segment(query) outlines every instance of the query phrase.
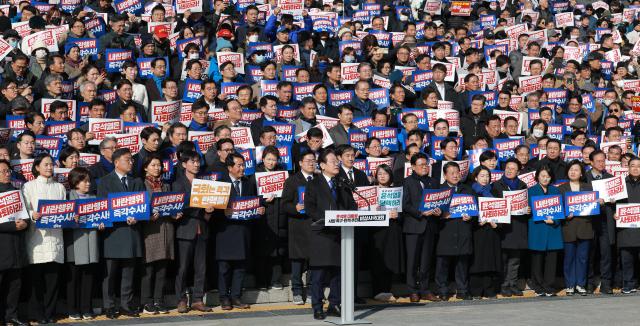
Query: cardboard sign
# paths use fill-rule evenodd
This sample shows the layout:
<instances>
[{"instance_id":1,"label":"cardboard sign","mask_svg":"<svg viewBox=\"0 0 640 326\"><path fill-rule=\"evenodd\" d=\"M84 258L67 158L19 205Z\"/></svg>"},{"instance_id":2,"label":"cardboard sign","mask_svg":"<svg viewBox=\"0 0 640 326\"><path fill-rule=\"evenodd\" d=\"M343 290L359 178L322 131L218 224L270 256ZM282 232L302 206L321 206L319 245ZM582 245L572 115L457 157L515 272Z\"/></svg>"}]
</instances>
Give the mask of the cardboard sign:
<instances>
[{"instance_id":1,"label":"cardboard sign","mask_svg":"<svg viewBox=\"0 0 640 326\"><path fill-rule=\"evenodd\" d=\"M41 229L56 228L70 228L76 226L75 218L76 214L76 208L75 210L76 202L73 200L38 200L38 212L42 215L36 222L36 226Z\"/></svg>"},{"instance_id":2,"label":"cardboard sign","mask_svg":"<svg viewBox=\"0 0 640 326\"><path fill-rule=\"evenodd\" d=\"M517 215L526 215L528 212L529 203L528 198L528 192L526 188L521 190L509 191L503 191L503 198L509 200L510 204L510 212L512 216Z\"/></svg>"},{"instance_id":3,"label":"cardboard sign","mask_svg":"<svg viewBox=\"0 0 640 326\"><path fill-rule=\"evenodd\" d=\"M119 119L109 119L89 118L88 132L94 133L94 138L89 143L93 145L98 145L107 135L112 134L117 134L123 132L123 122Z\"/></svg>"},{"instance_id":4,"label":"cardboard sign","mask_svg":"<svg viewBox=\"0 0 640 326\"><path fill-rule=\"evenodd\" d=\"M640 204L636 203L630 204L616 204L616 214L618 218L616 221L616 228L640 228Z\"/></svg>"},{"instance_id":5,"label":"cardboard sign","mask_svg":"<svg viewBox=\"0 0 640 326\"><path fill-rule=\"evenodd\" d=\"M234 142L234 146L245 149L250 148L256 148L253 142L253 138L251 134L251 131L249 127L231 127L231 138Z\"/></svg>"},{"instance_id":6,"label":"cardboard sign","mask_svg":"<svg viewBox=\"0 0 640 326\"><path fill-rule=\"evenodd\" d=\"M142 13L143 9L143 5L141 1L139 0L115 0L114 2L114 6L118 14L129 13L135 15L139 15Z\"/></svg>"},{"instance_id":7,"label":"cardboard sign","mask_svg":"<svg viewBox=\"0 0 640 326\"><path fill-rule=\"evenodd\" d=\"M4 59L14 48L7 42L3 39L0 39L0 61Z\"/></svg>"},{"instance_id":8,"label":"cardboard sign","mask_svg":"<svg viewBox=\"0 0 640 326\"><path fill-rule=\"evenodd\" d=\"M378 187L378 196L377 200L378 206L380 210L388 210L386 211L395 210L398 212L402 212L403 187L394 187L390 188L382 187Z\"/></svg>"},{"instance_id":9,"label":"cardboard sign","mask_svg":"<svg viewBox=\"0 0 640 326\"><path fill-rule=\"evenodd\" d=\"M158 213L162 216L174 216L181 212L184 207L186 193L182 192L155 192L151 194L151 205L152 213Z\"/></svg>"},{"instance_id":10,"label":"cardboard sign","mask_svg":"<svg viewBox=\"0 0 640 326\"><path fill-rule=\"evenodd\" d=\"M479 221L498 223L509 224L511 223L511 219L510 204L508 199L503 198L483 197L478 197L479 213Z\"/></svg>"},{"instance_id":11,"label":"cardboard sign","mask_svg":"<svg viewBox=\"0 0 640 326\"><path fill-rule=\"evenodd\" d=\"M341 63L341 68L342 84L356 84L356 83L359 79L359 74L357 70L358 70L359 63Z\"/></svg>"},{"instance_id":12,"label":"cardboard sign","mask_svg":"<svg viewBox=\"0 0 640 326\"><path fill-rule=\"evenodd\" d=\"M616 177L599 180L592 180L592 187L597 190L599 194L599 198L603 199L607 202L614 200L614 201L628 198L626 183L622 176L618 176Z\"/></svg>"},{"instance_id":13,"label":"cardboard sign","mask_svg":"<svg viewBox=\"0 0 640 326\"><path fill-rule=\"evenodd\" d=\"M451 200L449 211L450 215L449 218L461 218L465 215L472 216L478 216L478 206L476 201L475 196L462 194L454 194Z\"/></svg>"},{"instance_id":14,"label":"cardboard sign","mask_svg":"<svg viewBox=\"0 0 640 326\"><path fill-rule=\"evenodd\" d=\"M120 73L124 62L128 61L133 59L133 51L129 50L119 49L106 49L105 52L106 57L105 68L106 72L111 73Z\"/></svg>"},{"instance_id":15,"label":"cardboard sign","mask_svg":"<svg viewBox=\"0 0 640 326\"><path fill-rule=\"evenodd\" d=\"M24 204L24 200L22 194L20 190L13 190L0 193L0 223L11 222L20 219L28 219L30 218L27 212Z\"/></svg>"},{"instance_id":16,"label":"cardboard sign","mask_svg":"<svg viewBox=\"0 0 640 326\"><path fill-rule=\"evenodd\" d=\"M176 0L175 3L176 13L178 14L182 14L187 11L189 11L193 13L198 12L202 12L203 2L203 0Z\"/></svg>"},{"instance_id":17,"label":"cardboard sign","mask_svg":"<svg viewBox=\"0 0 640 326\"><path fill-rule=\"evenodd\" d=\"M553 220L561 219L565 218L563 210L563 202L562 195L545 195L541 196L535 196L531 197L532 207L532 215L534 221L543 221L547 219L547 217L552 217Z\"/></svg>"},{"instance_id":18,"label":"cardboard sign","mask_svg":"<svg viewBox=\"0 0 640 326\"><path fill-rule=\"evenodd\" d=\"M163 125L167 123L172 124L179 121L180 116L180 112L182 105L181 101L151 101L151 122L159 125Z\"/></svg>"},{"instance_id":19,"label":"cardboard sign","mask_svg":"<svg viewBox=\"0 0 640 326\"><path fill-rule=\"evenodd\" d=\"M420 211L427 211L439 208L444 212L448 212L454 190L452 187L447 189L424 189L422 195L422 202L420 207Z\"/></svg>"},{"instance_id":20,"label":"cardboard sign","mask_svg":"<svg viewBox=\"0 0 640 326\"><path fill-rule=\"evenodd\" d=\"M255 196L240 196L233 199L230 204L232 210L232 214L226 217L233 220L247 220L259 218L261 216L258 212L258 209L261 207L260 202L260 198Z\"/></svg>"},{"instance_id":21,"label":"cardboard sign","mask_svg":"<svg viewBox=\"0 0 640 326\"><path fill-rule=\"evenodd\" d=\"M22 40L21 44L21 48L22 52L28 55L32 53L32 51L36 49L36 46L44 45L49 52L59 52L57 39L54 34L54 30L47 30L25 35Z\"/></svg>"},{"instance_id":22,"label":"cardboard sign","mask_svg":"<svg viewBox=\"0 0 640 326\"><path fill-rule=\"evenodd\" d=\"M97 228L102 224L108 226L112 225L110 218L110 213L108 205L108 199L100 198L88 198L84 199L76 199L76 207L78 219L78 228Z\"/></svg>"},{"instance_id":23,"label":"cardboard sign","mask_svg":"<svg viewBox=\"0 0 640 326\"><path fill-rule=\"evenodd\" d=\"M231 183L199 179L194 179L192 183L191 193L189 207L205 208L212 207L219 209L226 209L228 204L232 185Z\"/></svg>"},{"instance_id":24,"label":"cardboard sign","mask_svg":"<svg viewBox=\"0 0 640 326\"><path fill-rule=\"evenodd\" d=\"M361 187L357 187L353 193L353 198L357 205L358 210L362 210L366 211L371 210L375 210L378 204L377 200L378 198L378 186L365 186Z\"/></svg>"},{"instance_id":25,"label":"cardboard sign","mask_svg":"<svg viewBox=\"0 0 640 326\"><path fill-rule=\"evenodd\" d=\"M256 172L255 174L256 182L258 190L258 196L269 197L275 196L277 198L281 198L284 187L284 184L289 175L288 176L288 171L275 171L273 172Z\"/></svg>"},{"instance_id":26,"label":"cardboard sign","mask_svg":"<svg viewBox=\"0 0 640 326\"><path fill-rule=\"evenodd\" d=\"M542 76L521 76L519 80L519 86L522 94L523 93L524 94L532 92L538 90L542 88Z\"/></svg>"},{"instance_id":27,"label":"cardboard sign","mask_svg":"<svg viewBox=\"0 0 640 326\"><path fill-rule=\"evenodd\" d=\"M450 12L452 16L462 16L466 17L470 16L472 9L471 5L471 1L451 1Z\"/></svg>"},{"instance_id":28,"label":"cardboard sign","mask_svg":"<svg viewBox=\"0 0 640 326\"><path fill-rule=\"evenodd\" d=\"M600 205L598 199L598 193L594 191L585 191L583 192L569 192L565 193L565 208L564 206L566 217L573 213L573 216L587 216L596 215L600 214Z\"/></svg>"},{"instance_id":29,"label":"cardboard sign","mask_svg":"<svg viewBox=\"0 0 640 326\"><path fill-rule=\"evenodd\" d=\"M325 211L325 226L389 226L389 211Z\"/></svg>"},{"instance_id":30,"label":"cardboard sign","mask_svg":"<svg viewBox=\"0 0 640 326\"><path fill-rule=\"evenodd\" d=\"M149 202L149 195L145 190L140 192L131 192L111 193L108 195L109 205L109 209L111 212L111 222L126 222L129 217L133 218L139 221L142 220L149 220L150 214L148 202Z\"/></svg>"},{"instance_id":31,"label":"cardboard sign","mask_svg":"<svg viewBox=\"0 0 640 326\"><path fill-rule=\"evenodd\" d=\"M222 64L226 62L232 62L234 66L236 73L241 74L245 74L244 63L244 57L242 53L226 52L217 52L216 55L219 70Z\"/></svg>"}]
</instances>

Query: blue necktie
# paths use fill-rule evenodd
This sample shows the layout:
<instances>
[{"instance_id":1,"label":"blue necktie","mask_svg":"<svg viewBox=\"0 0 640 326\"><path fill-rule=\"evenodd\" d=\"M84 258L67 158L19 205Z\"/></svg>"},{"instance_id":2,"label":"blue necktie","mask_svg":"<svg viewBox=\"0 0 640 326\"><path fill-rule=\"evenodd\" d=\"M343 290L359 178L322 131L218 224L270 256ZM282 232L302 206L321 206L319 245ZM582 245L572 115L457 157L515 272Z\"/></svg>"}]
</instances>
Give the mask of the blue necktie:
<instances>
[{"instance_id":1,"label":"blue necktie","mask_svg":"<svg viewBox=\"0 0 640 326\"><path fill-rule=\"evenodd\" d=\"M334 200L337 200L337 195L333 179L329 180L329 186L331 190Z\"/></svg>"}]
</instances>

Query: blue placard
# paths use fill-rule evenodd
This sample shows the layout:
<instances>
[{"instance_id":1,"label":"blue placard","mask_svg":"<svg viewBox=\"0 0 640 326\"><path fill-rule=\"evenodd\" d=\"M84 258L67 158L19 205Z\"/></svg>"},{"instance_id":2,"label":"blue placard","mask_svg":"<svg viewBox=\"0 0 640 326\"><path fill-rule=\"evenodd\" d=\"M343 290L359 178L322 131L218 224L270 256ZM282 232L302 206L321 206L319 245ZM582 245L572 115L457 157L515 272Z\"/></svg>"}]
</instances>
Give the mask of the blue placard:
<instances>
[{"instance_id":1,"label":"blue placard","mask_svg":"<svg viewBox=\"0 0 640 326\"><path fill-rule=\"evenodd\" d=\"M65 44L64 50L66 54L70 48L75 45L79 46L80 52L80 57L88 56L92 56L92 58L97 58L98 51L99 47L99 40L95 38L69 38Z\"/></svg>"},{"instance_id":2,"label":"blue placard","mask_svg":"<svg viewBox=\"0 0 640 326\"><path fill-rule=\"evenodd\" d=\"M444 157L442 151L440 147L440 143L448 137L432 136L430 140L431 153L431 157L436 160L442 160ZM461 159L462 151L460 150L463 146L462 141L463 143L462 137L451 137L455 139L458 145L458 155L457 157L459 161Z\"/></svg>"},{"instance_id":3,"label":"blue placard","mask_svg":"<svg viewBox=\"0 0 640 326\"><path fill-rule=\"evenodd\" d=\"M336 90L330 89L328 92L329 99L329 103L334 107L338 107L343 104L347 104L347 103L351 102L355 95L354 91L352 90Z\"/></svg>"},{"instance_id":4,"label":"blue placard","mask_svg":"<svg viewBox=\"0 0 640 326\"><path fill-rule=\"evenodd\" d=\"M440 208L442 212L448 212L450 203L454 192L454 188L449 188L445 189L424 189L422 193L422 201L420 207L420 211L427 211L435 209Z\"/></svg>"},{"instance_id":5,"label":"blue placard","mask_svg":"<svg viewBox=\"0 0 640 326\"><path fill-rule=\"evenodd\" d=\"M84 199L76 199L76 207L78 218L78 226L81 228L98 228L102 224L105 226L111 226L112 224L110 220L110 212L108 206L108 199L102 198L88 198Z\"/></svg>"},{"instance_id":6,"label":"blue placard","mask_svg":"<svg viewBox=\"0 0 640 326\"><path fill-rule=\"evenodd\" d=\"M57 228L74 228L77 224L75 220L76 212L76 202L73 200L46 200L42 199L38 201L38 212L41 218L36 221L36 227L45 229Z\"/></svg>"},{"instance_id":7,"label":"blue placard","mask_svg":"<svg viewBox=\"0 0 640 326\"><path fill-rule=\"evenodd\" d=\"M34 154L36 156L41 153L47 153L53 157L54 161L58 159L60 152L62 148L62 139L58 137L37 135L36 138L36 148Z\"/></svg>"},{"instance_id":8,"label":"blue placard","mask_svg":"<svg viewBox=\"0 0 640 326\"><path fill-rule=\"evenodd\" d=\"M380 111L382 109L386 110L386 108L390 105L389 90L390 89L382 88L371 88L369 92L369 99L376 103L377 107Z\"/></svg>"},{"instance_id":9,"label":"blue placard","mask_svg":"<svg viewBox=\"0 0 640 326\"><path fill-rule=\"evenodd\" d=\"M158 57L147 57L145 58L138 58L136 61L138 67L139 73L139 78L145 79L152 78L153 74L151 70L151 62ZM161 57L165 62L165 77L169 75L169 65L170 67L169 61L167 57Z\"/></svg>"},{"instance_id":10,"label":"blue placard","mask_svg":"<svg viewBox=\"0 0 640 326\"><path fill-rule=\"evenodd\" d=\"M75 9L80 7L82 3L82 0L61 0L58 4L60 10L66 13L71 14Z\"/></svg>"},{"instance_id":11,"label":"blue placard","mask_svg":"<svg viewBox=\"0 0 640 326\"><path fill-rule=\"evenodd\" d=\"M500 138L493 139L493 146L496 150L499 162L505 162L510 158L515 157L515 148L520 145L524 144L524 141L522 137L513 139L509 138L500 139Z\"/></svg>"},{"instance_id":12,"label":"blue placard","mask_svg":"<svg viewBox=\"0 0 640 326\"><path fill-rule=\"evenodd\" d=\"M485 106L485 110L495 109L497 106L497 92L493 91L470 91L468 94L468 103L471 103L472 101L473 96L477 95L481 95L485 97L486 101Z\"/></svg>"},{"instance_id":13,"label":"blue placard","mask_svg":"<svg viewBox=\"0 0 640 326\"><path fill-rule=\"evenodd\" d=\"M155 192L151 194L151 207L153 214L158 213L162 216L175 216L183 210L186 199L186 194L183 192Z\"/></svg>"},{"instance_id":14,"label":"blue placard","mask_svg":"<svg viewBox=\"0 0 640 326\"><path fill-rule=\"evenodd\" d=\"M565 107L567 102L567 94L568 94L566 89L558 88L544 88L543 90L544 92L547 96L547 102L555 103L556 104L560 106Z\"/></svg>"},{"instance_id":15,"label":"blue placard","mask_svg":"<svg viewBox=\"0 0 640 326\"><path fill-rule=\"evenodd\" d=\"M201 91L201 87L202 81L189 78L185 80L185 83L183 97L183 101L191 103L195 102L202 95Z\"/></svg>"},{"instance_id":16,"label":"blue placard","mask_svg":"<svg viewBox=\"0 0 640 326\"><path fill-rule=\"evenodd\" d=\"M564 206L566 217L573 213L573 216L583 216L600 215L600 204L598 200L598 192L594 191L584 191L582 192L569 192L565 193L565 206Z\"/></svg>"},{"instance_id":17,"label":"blue placard","mask_svg":"<svg viewBox=\"0 0 640 326\"><path fill-rule=\"evenodd\" d=\"M368 137L375 137L379 139L381 143L381 147L387 148L391 151L398 151L398 147L397 130L396 128L384 127L370 127L368 131Z\"/></svg>"},{"instance_id":18,"label":"blue placard","mask_svg":"<svg viewBox=\"0 0 640 326\"><path fill-rule=\"evenodd\" d=\"M477 202L475 196L463 194L454 194L451 200L450 207L449 206L450 218L462 218L464 214L471 216L478 216L479 214Z\"/></svg>"},{"instance_id":19,"label":"blue placard","mask_svg":"<svg viewBox=\"0 0 640 326\"><path fill-rule=\"evenodd\" d=\"M100 38L101 36L106 34L107 33L106 28L106 24L102 17L98 16L94 16L93 18L87 19L84 20L85 28L86 31L92 32L96 39Z\"/></svg>"},{"instance_id":20,"label":"blue placard","mask_svg":"<svg viewBox=\"0 0 640 326\"><path fill-rule=\"evenodd\" d=\"M114 6L117 12L117 13L121 14L126 13L130 13L134 15L138 15L142 14L143 5L141 0L115 0L114 2Z\"/></svg>"},{"instance_id":21,"label":"blue placard","mask_svg":"<svg viewBox=\"0 0 640 326\"><path fill-rule=\"evenodd\" d=\"M432 82L432 78L433 74L431 70L414 70L411 75L411 79L413 86L416 91L421 91L425 88Z\"/></svg>"},{"instance_id":22,"label":"blue placard","mask_svg":"<svg viewBox=\"0 0 640 326\"><path fill-rule=\"evenodd\" d=\"M259 218L261 215L257 212L260 207L260 198L256 196L240 196L242 197L237 197L231 200L229 206L233 211L232 215L226 217L230 219L237 220L247 220Z\"/></svg>"},{"instance_id":23,"label":"blue placard","mask_svg":"<svg viewBox=\"0 0 640 326\"><path fill-rule=\"evenodd\" d=\"M555 220L565 218L563 210L563 202L562 195L558 194L559 195L553 195L533 196L530 198L532 211L533 221L543 221L547 219L547 217L551 217Z\"/></svg>"},{"instance_id":24,"label":"blue placard","mask_svg":"<svg viewBox=\"0 0 640 326\"><path fill-rule=\"evenodd\" d=\"M254 150L252 149L244 149L236 148L236 150L239 154L243 156L245 160L245 175L251 175L255 174L255 167L256 167Z\"/></svg>"},{"instance_id":25,"label":"blue placard","mask_svg":"<svg viewBox=\"0 0 640 326\"><path fill-rule=\"evenodd\" d=\"M265 120L263 126L272 126L276 131L276 141L278 146L292 145L294 141L295 126L291 124L274 121Z\"/></svg>"},{"instance_id":26,"label":"blue placard","mask_svg":"<svg viewBox=\"0 0 640 326\"><path fill-rule=\"evenodd\" d=\"M291 152L292 146L290 145L286 145L282 146L276 146L279 151L280 156L279 160L279 164L286 170L288 171L292 171L293 170L293 166L292 151Z\"/></svg>"},{"instance_id":27,"label":"blue placard","mask_svg":"<svg viewBox=\"0 0 640 326\"><path fill-rule=\"evenodd\" d=\"M306 186L299 186L298 189L298 204L304 205L304 199L306 188ZM305 214L305 210L304 209L300 211L300 214Z\"/></svg>"},{"instance_id":28,"label":"blue placard","mask_svg":"<svg viewBox=\"0 0 640 326\"><path fill-rule=\"evenodd\" d=\"M108 197L109 201L109 208L111 212L111 222L126 222L127 218L130 217L134 218L139 221L142 220L149 220L150 216L149 204L149 196L147 192L123 192L119 193L109 193Z\"/></svg>"},{"instance_id":29,"label":"blue placard","mask_svg":"<svg viewBox=\"0 0 640 326\"><path fill-rule=\"evenodd\" d=\"M106 72L111 73L120 73L123 63L130 60L133 58L133 51L129 50L119 49L106 49L105 52L106 57L105 62L105 68Z\"/></svg>"},{"instance_id":30,"label":"blue placard","mask_svg":"<svg viewBox=\"0 0 640 326\"><path fill-rule=\"evenodd\" d=\"M349 140L349 144L357 150L359 150L364 153L365 151L365 144L368 137L366 133L350 128L348 132Z\"/></svg>"}]
</instances>

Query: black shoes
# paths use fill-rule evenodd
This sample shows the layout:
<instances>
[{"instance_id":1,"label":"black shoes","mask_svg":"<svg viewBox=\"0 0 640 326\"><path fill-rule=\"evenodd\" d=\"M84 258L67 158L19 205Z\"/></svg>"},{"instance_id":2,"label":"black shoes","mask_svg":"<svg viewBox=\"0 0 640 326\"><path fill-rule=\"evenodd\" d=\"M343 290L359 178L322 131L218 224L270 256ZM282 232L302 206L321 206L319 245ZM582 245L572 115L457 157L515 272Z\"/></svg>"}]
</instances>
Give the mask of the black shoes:
<instances>
[{"instance_id":1,"label":"black shoes","mask_svg":"<svg viewBox=\"0 0 640 326\"><path fill-rule=\"evenodd\" d=\"M17 318L13 318L9 320L8 320L6 324L6 325L19 326L27 326L30 324L27 322L21 321L21 320Z\"/></svg>"},{"instance_id":2,"label":"black shoes","mask_svg":"<svg viewBox=\"0 0 640 326\"><path fill-rule=\"evenodd\" d=\"M322 320L326 319L326 314L321 310L317 311L314 311L314 312L313 316L315 320Z\"/></svg>"},{"instance_id":3,"label":"black shoes","mask_svg":"<svg viewBox=\"0 0 640 326\"><path fill-rule=\"evenodd\" d=\"M137 318L139 317L139 313L135 311L132 310L122 309L123 310L119 313L122 315L133 318Z\"/></svg>"},{"instance_id":4,"label":"black shoes","mask_svg":"<svg viewBox=\"0 0 640 326\"><path fill-rule=\"evenodd\" d=\"M329 305L327 309L326 314L328 316L341 317L341 313L340 306L338 305Z\"/></svg>"}]
</instances>

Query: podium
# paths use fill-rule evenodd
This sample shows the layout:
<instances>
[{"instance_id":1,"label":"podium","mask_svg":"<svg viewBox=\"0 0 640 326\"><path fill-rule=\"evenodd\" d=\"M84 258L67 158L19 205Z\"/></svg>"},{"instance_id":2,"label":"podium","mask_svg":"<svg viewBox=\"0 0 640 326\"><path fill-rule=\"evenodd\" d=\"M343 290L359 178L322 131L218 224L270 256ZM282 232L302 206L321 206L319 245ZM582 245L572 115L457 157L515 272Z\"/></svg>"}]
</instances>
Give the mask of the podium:
<instances>
[{"instance_id":1,"label":"podium","mask_svg":"<svg viewBox=\"0 0 640 326\"><path fill-rule=\"evenodd\" d=\"M341 230L341 315L340 319L328 319L326 322L337 325L371 324L372 323L364 320L355 320L354 317L355 286L354 281L355 268L354 259L354 228L360 226L378 226L383 227L388 226L389 218L389 211L325 211L325 226L340 226Z\"/></svg>"}]
</instances>

